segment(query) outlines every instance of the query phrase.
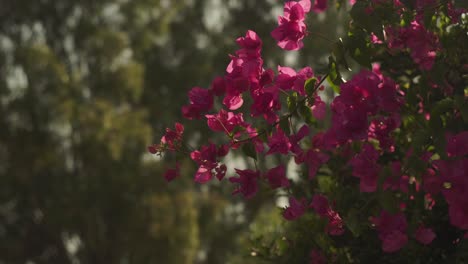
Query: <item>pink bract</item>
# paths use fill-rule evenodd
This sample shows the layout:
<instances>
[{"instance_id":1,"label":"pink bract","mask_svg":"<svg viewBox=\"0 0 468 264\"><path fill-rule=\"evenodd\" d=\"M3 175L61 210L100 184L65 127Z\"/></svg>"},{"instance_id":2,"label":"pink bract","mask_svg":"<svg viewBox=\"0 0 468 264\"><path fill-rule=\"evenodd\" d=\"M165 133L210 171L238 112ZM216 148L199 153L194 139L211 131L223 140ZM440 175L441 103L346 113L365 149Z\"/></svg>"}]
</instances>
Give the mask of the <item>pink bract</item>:
<instances>
[{"instance_id":1,"label":"pink bract","mask_svg":"<svg viewBox=\"0 0 468 264\"><path fill-rule=\"evenodd\" d=\"M304 0L298 2L294 1L290 1L285 3L284 8L284 15L278 18L278 27L271 32L272 37L276 40L279 47L286 50L297 50L302 48L303 44L302 40L305 36L307 34L306 29L306 24L304 23L305 17L304 15L310 11L311 4L309 0Z\"/></svg>"},{"instance_id":2,"label":"pink bract","mask_svg":"<svg viewBox=\"0 0 468 264\"><path fill-rule=\"evenodd\" d=\"M259 171L247 170L243 170L235 169L236 173L240 176L238 177L233 177L229 178L229 181L233 183L237 183L238 187L233 191L233 194L236 194L241 193L246 199L250 199L251 198L256 194L258 190L258 186L257 182L259 177L260 177L260 173Z\"/></svg>"},{"instance_id":3,"label":"pink bract","mask_svg":"<svg viewBox=\"0 0 468 264\"><path fill-rule=\"evenodd\" d=\"M284 210L283 215L284 218L289 221L294 220L302 216L305 212L307 208L306 202L307 201L303 198L299 200L293 197L289 197L289 206Z\"/></svg>"}]
</instances>

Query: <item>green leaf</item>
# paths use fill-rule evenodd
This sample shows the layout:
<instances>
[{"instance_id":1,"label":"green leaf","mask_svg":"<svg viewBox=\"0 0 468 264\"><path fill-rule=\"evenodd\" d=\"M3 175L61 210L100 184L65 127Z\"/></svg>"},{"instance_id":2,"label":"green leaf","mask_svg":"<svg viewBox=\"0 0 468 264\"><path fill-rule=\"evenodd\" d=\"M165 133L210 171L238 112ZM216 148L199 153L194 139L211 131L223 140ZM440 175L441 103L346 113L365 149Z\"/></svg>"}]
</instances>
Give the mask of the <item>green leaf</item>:
<instances>
[{"instance_id":1,"label":"green leaf","mask_svg":"<svg viewBox=\"0 0 468 264\"><path fill-rule=\"evenodd\" d=\"M328 78L327 76L327 81L330 86L336 94L339 94L340 92L340 87L339 85L335 85L329 76Z\"/></svg>"},{"instance_id":2,"label":"green leaf","mask_svg":"<svg viewBox=\"0 0 468 264\"><path fill-rule=\"evenodd\" d=\"M444 134L444 123L441 116L453 108L454 104L453 100L450 98L445 98L435 104L431 111L430 115L429 126L432 131L433 136L436 146L435 146L439 153L439 154L443 154L444 150L440 148L445 144L441 144L438 140L445 137Z\"/></svg>"},{"instance_id":3,"label":"green leaf","mask_svg":"<svg viewBox=\"0 0 468 264\"><path fill-rule=\"evenodd\" d=\"M463 96L455 96L455 106L460 112L462 116L462 118L464 122L468 122L468 103Z\"/></svg>"},{"instance_id":4,"label":"green leaf","mask_svg":"<svg viewBox=\"0 0 468 264\"><path fill-rule=\"evenodd\" d=\"M398 211L398 207L399 203L397 198L393 192L389 191L382 191L379 195L379 202L383 209L391 213L395 213Z\"/></svg>"},{"instance_id":5,"label":"green leaf","mask_svg":"<svg viewBox=\"0 0 468 264\"><path fill-rule=\"evenodd\" d=\"M255 160L257 160L257 155L254 144L253 143L249 141L249 142L243 144L242 149L242 151L244 155L252 158Z\"/></svg>"},{"instance_id":6,"label":"green leaf","mask_svg":"<svg viewBox=\"0 0 468 264\"><path fill-rule=\"evenodd\" d=\"M307 96L311 96L315 91L315 87L317 83L317 78L313 77L307 80L306 81L304 86Z\"/></svg>"},{"instance_id":7,"label":"green leaf","mask_svg":"<svg viewBox=\"0 0 468 264\"><path fill-rule=\"evenodd\" d=\"M354 208L352 208L348 213L344 220L345 223L349 230L353 233L354 237L359 237L361 233L362 229L361 224L362 221L360 219L359 215L360 215L358 210Z\"/></svg>"},{"instance_id":8,"label":"green leaf","mask_svg":"<svg viewBox=\"0 0 468 264\"><path fill-rule=\"evenodd\" d=\"M346 70L351 71L351 70L348 63L346 59L346 52L344 44L342 39L340 37L339 41L335 42L333 45L332 49L332 53L335 57L338 64L340 66L344 67Z\"/></svg>"},{"instance_id":9,"label":"green leaf","mask_svg":"<svg viewBox=\"0 0 468 264\"><path fill-rule=\"evenodd\" d=\"M468 2L465 0L455 0L454 5L455 8L466 8L464 9L468 8Z\"/></svg>"},{"instance_id":10,"label":"green leaf","mask_svg":"<svg viewBox=\"0 0 468 264\"><path fill-rule=\"evenodd\" d=\"M443 124L441 116L452 109L453 109L454 105L454 101L450 98L444 98L436 103L434 107L432 109L430 114L431 118L429 122L432 129L436 131L439 131L443 129Z\"/></svg>"},{"instance_id":11,"label":"green leaf","mask_svg":"<svg viewBox=\"0 0 468 264\"><path fill-rule=\"evenodd\" d=\"M290 122L289 123L289 118L285 117L282 117L280 120L279 124L281 129L288 135L291 133Z\"/></svg>"},{"instance_id":12,"label":"green leaf","mask_svg":"<svg viewBox=\"0 0 468 264\"><path fill-rule=\"evenodd\" d=\"M421 130L416 131L413 137L412 138L412 144L413 150L417 153L421 153L422 149L423 146L428 143L430 139L430 135L428 131L426 130L421 129Z\"/></svg>"},{"instance_id":13,"label":"green leaf","mask_svg":"<svg viewBox=\"0 0 468 264\"><path fill-rule=\"evenodd\" d=\"M367 39L369 34L360 29L356 29L350 33L346 40L344 45L348 50L351 57L362 66L367 67L365 68L371 69L371 52L370 45Z\"/></svg>"},{"instance_id":14,"label":"green leaf","mask_svg":"<svg viewBox=\"0 0 468 264\"><path fill-rule=\"evenodd\" d=\"M343 81L341 75L339 71L338 66L333 56L329 56L329 60L328 71L329 73L327 79L330 85L336 93L339 93L340 91L339 85L343 83Z\"/></svg>"},{"instance_id":15,"label":"green leaf","mask_svg":"<svg viewBox=\"0 0 468 264\"><path fill-rule=\"evenodd\" d=\"M314 124L315 120L312 114L312 112L311 108L306 105L306 103L305 103L301 105L300 105L298 110L300 114L306 123L310 125Z\"/></svg>"},{"instance_id":16,"label":"green leaf","mask_svg":"<svg viewBox=\"0 0 468 264\"><path fill-rule=\"evenodd\" d=\"M327 193L331 193L333 190L334 185L334 181L332 180L331 176L317 176L317 180L319 188L322 192Z\"/></svg>"},{"instance_id":17,"label":"green leaf","mask_svg":"<svg viewBox=\"0 0 468 264\"><path fill-rule=\"evenodd\" d=\"M431 23L433 19L433 17L435 10L434 8L428 8L424 10L424 20L423 22L426 27L428 27Z\"/></svg>"},{"instance_id":18,"label":"green leaf","mask_svg":"<svg viewBox=\"0 0 468 264\"><path fill-rule=\"evenodd\" d=\"M294 92L287 97L287 103L288 109L293 115L297 107L298 97L298 96L297 92Z\"/></svg>"},{"instance_id":19,"label":"green leaf","mask_svg":"<svg viewBox=\"0 0 468 264\"><path fill-rule=\"evenodd\" d=\"M380 18L374 12L369 14L367 10L369 6L367 2L363 1L357 1L353 6L350 12L350 14L355 24L364 29L369 33L373 32L381 39L383 39L382 26L382 22Z\"/></svg>"},{"instance_id":20,"label":"green leaf","mask_svg":"<svg viewBox=\"0 0 468 264\"><path fill-rule=\"evenodd\" d=\"M329 71L329 75L328 76L330 80L331 80L334 84L336 80L338 80L340 74L339 73L336 62L333 56L329 56L329 63L328 67Z\"/></svg>"},{"instance_id":21,"label":"green leaf","mask_svg":"<svg viewBox=\"0 0 468 264\"><path fill-rule=\"evenodd\" d=\"M452 109L454 105L454 100L453 102L452 98L444 98L436 103L434 107L431 111L431 120L433 115L439 116L448 111Z\"/></svg>"}]
</instances>

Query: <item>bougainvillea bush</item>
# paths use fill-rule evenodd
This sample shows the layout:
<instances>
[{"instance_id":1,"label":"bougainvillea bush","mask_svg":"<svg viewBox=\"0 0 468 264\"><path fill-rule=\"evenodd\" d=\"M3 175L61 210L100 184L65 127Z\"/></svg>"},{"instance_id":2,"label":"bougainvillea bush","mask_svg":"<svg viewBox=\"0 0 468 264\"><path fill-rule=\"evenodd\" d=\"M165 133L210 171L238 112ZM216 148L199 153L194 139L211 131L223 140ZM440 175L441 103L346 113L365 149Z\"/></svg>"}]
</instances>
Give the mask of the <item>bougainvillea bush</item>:
<instances>
[{"instance_id":1,"label":"bougainvillea bush","mask_svg":"<svg viewBox=\"0 0 468 264\"><path fill-rule=\"evenodd\" d=\"M332 2L352 17L346 34L331 45L328 69L320 73L308 66L298 69L278 65L276 69L265 68L262 50L263 43L276 43L279 49L295 52L304 46L303 39L315 35L307 30L307 17L327 10L328 0L287 1L276 26L272 25L271 36L259 36L252 29L236 40L239 49L232 53L224 75L215 78L209 88L194 87L188 92L189 103L180 109L187 122L204 123L213 133L222 135L223 141L209 141L197 147L189 146L182 122L166 130L160 142L149 147L150 153L172 155L175 161L163 176L170 182L180 175L181 156L189 156L197 166L193 181L202 184L212 181L221 181L232 185L233 195L241 195L248 201L268 189L287 194L289 205L281 211L287 227L277 241L257 246L252 255L278 263L468 263L468 14L462 2L442 0L365 0ZM236 175L226 175L229 164L224 157L231 152L244 155L252 166L246 169L232 168ZM279 162L264 170L258 168L256 161L259 156L275 156ZM299 177L293 180L288 174L287 163L292 159L300 167ZM350 72L349 65L353 61L360 66L358 71ZM323 89L332 89L334 97L326 99Z\"/></svg>"}]
</instances>

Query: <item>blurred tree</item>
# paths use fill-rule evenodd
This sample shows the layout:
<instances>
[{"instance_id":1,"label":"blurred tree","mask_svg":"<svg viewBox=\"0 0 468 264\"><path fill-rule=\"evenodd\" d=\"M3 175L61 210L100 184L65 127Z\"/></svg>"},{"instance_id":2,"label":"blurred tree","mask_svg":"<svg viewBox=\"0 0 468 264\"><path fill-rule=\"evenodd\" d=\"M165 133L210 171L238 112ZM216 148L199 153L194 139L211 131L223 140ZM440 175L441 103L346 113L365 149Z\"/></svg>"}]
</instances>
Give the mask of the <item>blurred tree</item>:
<instances>
[{"instance_id":1,"label":"blurred tree","mask_svg":"<svg viewBox=\"0 0 468 264\"><path fill-rule=\"evenodd\" d=\"M187 103L186 91L192 86L208 86L212 78L223 73L228 61L228 54L235 50L235 39L249 29L257 31L267 45L263 53L268 55L267 66L278 62L292 66L316 63L322 52L327 51L329 43L319 36L307 39L317 48L300 53L289 53L286 59L274 47L274 41L269 35L281 7L273 1L165 0L108 0L98 1L42 0L0 0L0 168L0 263L159 263L222 263L229 257L244 251L238 247L246 241L241 238L268 198L260 198L246 207L238 199L233 203L226 199L231 190L214 184L205 190L191 183L192 164L184 161L183 169L186 178L168 186L160 176L166 165L145 153L147 144L159 138L150 138L180 115L180 106ZM320 18L311 22L324 33L334 34L336 24ZM189 135L206 128L187 126Z\"/></svg>"}]
</instances>

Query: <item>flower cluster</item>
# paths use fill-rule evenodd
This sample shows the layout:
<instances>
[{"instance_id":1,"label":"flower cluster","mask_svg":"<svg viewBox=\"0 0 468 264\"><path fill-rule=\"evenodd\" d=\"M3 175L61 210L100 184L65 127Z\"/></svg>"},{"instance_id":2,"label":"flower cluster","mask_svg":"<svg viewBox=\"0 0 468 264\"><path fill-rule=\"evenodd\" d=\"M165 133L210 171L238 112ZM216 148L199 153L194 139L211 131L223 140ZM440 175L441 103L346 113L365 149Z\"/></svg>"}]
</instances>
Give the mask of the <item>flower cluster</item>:
<instances>
[{"instance_id":1,"label":"flower cluster","mask_svg":"<svg viewBox=\"0 0 468 264\"><path fill-rule=\"evenodd\" d=\"M386 29L386 33L388 38L388 47L393 50L409 49L411 57L416 64L419 65L420 69L428 71L433 67L437 53L440 49L438 37L433 33L429 31L418 21L414 20L409 26L396 29L391 27Z\"/></svg>"},{"instance_id":2,"label":"flower cluster","mask_svg":"<svg viewBox=\"0 0 468 264\"><path fill-rule=\"evenodd\" d=\"M310 0L302 0L297 2L293 1L286 2L284 6L284 12L283 16L278 16L278 27L271 32L272 37L276 40L279 47L286 50L297 50L301 49L304 45L302 41L307 33L307 27L304 21L306 13L310 12L311 8L311 4ZM317 7L319 9L323 7Z\"/></svg>"},{"instance_id":3,"label":"flower cluster","mask_svg":"<svg viewBox=\"0 0 468 264\"><path fill-rule=\"evenodd\" d=\"M336 58L340 52L334 51L328 71L317 75L310 66L297 70L287 66L277 66L277 73L272 69L265 69L261 53L263 43L256 32L249 30L235 41L240 48L231 56L225 74L214 79L209 89L194 87L188 92L189 104L181 108L184 118L205 120L209 129L227 139L225 143L215 144L215 137L197 150L189 151L183 145L184 126L176 122L174 130L168 128L160 143L148 147L150 153L175 152L188 153L197 166L194 179L197 183L206 183L216 178L220 181L226 177L227 167L223 160L230 151L243 153L246 157L273 156L283 158L282 163L271 166L266 170L233 168L237 175L226 178L234 185L233 194L240 194L247 199L254 198L263 185L274 190L280 189L288 194L289 204L282 212L283 219L300 222L303 216L312 213L326 224L323 234L335 238L339 236L351 239L359 229L375 230L381 242L381 250L387 253L396 253L413 239L423 245L431 246L438 237L431 224L444 220L430 214L445 207L451 227L458 232L468 230L468 142L466 94L461 78L436 82L427 72L433 70L438 53L454 65L435 77L442 78L467 65L459 65L464 60L457 58L451 62L438 32L449 32L445 27L434 29L435 25L424 24L420 16L420 11L438 1L417 0L414 9L399 1L374 0L364 4L358 2L352 8L375 18L386 5L397 11L395 16L380 18L375 22L384 23L388 19L395 19L382 26L384 38L367 23L356 23L360 34L348 34L351 39L367 34L361 41L367 44L363 46L340 42L334 48L346 45L342 52L355 59L367 51L371 64L366 62L361 65L373 68L360 70L347 81L340 82L338 65L347 58ZM322 12L327 8L327 1L316 0L313 6L309 0L285 2L283 16L278 17L279 26L270 33L281 48L287 50L297 50L303 47L303 40L306 35L305 15L311 11ZM413 62L413 68L399 69L400 65L389 65L380 54L389 54L407 61L407 50ZM289 180L285 161L291 159L300 167L299 180ZM359 203L366 198L366 210L358 211L366 217L381 213L367 221L358 221L352 217L358 209L352 203ZM316 249L316 242L310 254L311 263L325 263L329 253ZM337 94L329 99L318 93L325 81L334 86ZM180 175L180 165L177 161L175 168L167 170L164 176L169 182ZM448 2L444 9L434 12L434 16L446 13L455 22L453 7ZM319 181L325 178L328 184Z\"/></svg>"}]
</instances>

